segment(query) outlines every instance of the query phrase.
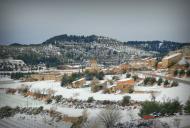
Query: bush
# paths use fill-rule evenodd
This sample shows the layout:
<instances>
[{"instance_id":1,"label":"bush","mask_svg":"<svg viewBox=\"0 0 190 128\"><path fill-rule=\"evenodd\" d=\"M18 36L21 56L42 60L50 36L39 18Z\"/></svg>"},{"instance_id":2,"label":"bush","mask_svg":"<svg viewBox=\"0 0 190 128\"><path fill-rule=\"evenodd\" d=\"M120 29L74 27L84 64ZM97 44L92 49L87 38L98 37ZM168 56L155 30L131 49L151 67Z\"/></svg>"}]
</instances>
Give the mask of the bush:
<instances>
[{"instance_id":1,"label":"bush","mask_svg":"<svg viewBox=\"0 0 190 128\"><path fill-rule=\"evenodd\" d=\"M33 94L33 96L37 99L41 98L43 95L44 94L41 94L40 90L36 90Z\"/></svg>"},{"instance_id":2,"label":"bush","mask_svg":"<svg viewBox=\"0 0 190 128\"><path fill-rule=\"evenodd\" d=\"M150 78L148 77L146 77L143 82L145 86L146 85L147 85L149 81Z\"/></svg>"},{"instance_id":3,"label":"bush","mask_svg":"<svg viewBox=\"0 0 190 128\"><path fill-rule=\"evenodd\" d=\"M181 105L179 101L175 99L176 100L170 100L166 102L160 103L161 102L151 101L146 101L142 103L142 107L139 114L141 117L145 115L149 115L156 112L157 113L161 113L162 116L163 114L163 116L167 114L168 115L173 115L175 113L181 112L182 105Z\"/></svg>"},{"instance_id":4,"label":"bush","mask_svg":"<svg viewBox=\"0 0 190 128\"><path fill-rule=\"evenodd\" d=\"M157 82L158 85L160 86L162 84L163 80L162 78L159 78Z\"/></svg>"},{"instance_id":5,"label":"bush","mask_svg":"<svg viewBox=\"0 0 190 128\"><path fill-rule=\"evenodd\" d=\"M144 80L144 84L146 85L150 84L148 85L152 85L156 82L156 78L152 77L146 77Z\"/></svg>"},{"instance_id":6,"label":"bush","mask_svg":"<svg viewBox=\"0 0 190 128\"><path fill-rule=\"evenodd\" d=\"M17 90L15 89L8 88L6 91L7 94L15 94Z\"/></svg>"},{"instance_id":7,"label":"bush","mask_svg":"<svg viewBox=\"0 0 190 128\"><path fill-rule=\"evenodd\" d=\"M164 85L168 85L169 83L168 79L167 81L166 79L164 82Z\"/></svg>"},{"instance_id":8,"label":"bush","mask_svg":"<svg viewBox=\"0 0 190 128\"><path fill-rule=\"evenodd\" d=\"M55 102L58 103L61 101L62 97L62 95L58 95L53 98L55 98Z\"/></svg>"},{"instance_id":9,"label":"bush","mask_svg":"<svg viewBox=\"0 0 190 128\"><path fill-rule=\"evenodd\" d=\"M104 72L100 71L102 72L93 72L85 71L85 76L86 80L92 80L94 77L100 80L104 80L103 79L105 75Z\"/></svg>"},{"instance_id":10,"label":"bush","mask_svg":"<svg viewBox=\"0 0 190 128\"><path fill-rule=\"evenodd\" d=\"M138 77L139 76L135 75L131 77L134 79L135 82L138 78Z\"/></svg>"},{"instance_id":11,"label":"bush","mask_svg":"<svg viewBox=\"0 0 190 128\"><path fill-rule=\"evenodd\" d=\"M36 115L42 112L43 110L43 106L38 107L40 108L33 108L32 113L34 115Z\"/></svg>"},{"instance_id":12,"label":"bush","mask_svg":"<svg viewBox=\"0 0 190 128\"><path fill-rule=\"evenodd\" d=\"M175 70L173 74L175 76L179 75L178 74L178 70Z\"/></svg>"},{"instance_id":13,"label":"bush","mask_svg":"<svg viewBox=\"0 0 190 128\"><path fill-rule=\"evenodd\" d=\"M92 85L91 87L91 91L94 92L94 93L99 91L100 89L99 85Z\"/></svg>"},{"instance_id":14,"label":"bush","mask_svg":"<svg viewBox=\"0 0 190 128\"><path fill-rule=\"evenodd\" d=\"M124 106L129 105L131 97L129 96L124 96L122 100L122 104L121 102L122 106Z\"/></svg>"},{"instance_id":15,"label":"bush","mask_svg":"<svg viewBox=\"0 0 190 128\"><path fill-rule=\"evenodd\" d=\"M108 88L104 88L103 92L104 94L109 93L109 89Z\"/></svg>"},{"instance_id":16,"label":"bush","mask_svg":"<svg viewBox=\"0 0 190 128\"><path fill-rule=\"evenodd\" d=\"M96 77L97 79L102 80L104 79L104 73L102 71L98 73L97 72Z\"/></svg>"},{"instance_id":17,"label":"bush","mask_svg":"<svg viewBox=\"0 0 190 128\"><path fill-rule=\"evenodd\" d=\"M188 114L190 114L190 98L189 98L186 103L184 107L184 112Z\"/></svg>"},{"instance_id":18,"label":"bush","mask_svg":"<svg viewBox=\"0 0 190 128\"><path fill-rule=\"evenodd\" d=\"M185 70L180 70L179 73L181 75L185 75Z\"/></svg>"},{"instance_id":19,"label":"bush","mask_svg":"<svg viewBox=\"0 0 190 128\"><path fill-rule=\"evenodd\" d=\"M126 78L130 78L131 76L131 74L127 73L126 76Z\"/></svg>"},{"instance_id":20,"label":"bush","mask_svg":"<svg viewBox=\"0 0 190 128\"><path fill-rule=\"evenodd\" d=\"M112 80L119 80L119 77L118 76L114 76L113 75Z\"/></svg>"},{"instance_id":21,"label":"bush","mask_svg":"<svg viewBox=\"0 0 190 128\"><path fill-rule=\"evenodd\" d=\"M171 87L177 87L178 86L178 82L177 81L173 81L171 85Z\"/></svg>"},{"instance_id":22,"label":"bush","mask_svg":"<svg viewBox=\"0 0 190 128\"><path fill-rule=\"evenodd\" d=\"M88 97L87 102L90 103L94 101L94 98L92 97Z\"/></svg>"},{"instance_id":23,"label":"bush","mask_svg":"<svg viewBox=\"0 0 190 128\"><path fill-rule=\"evenodd\" d=\"M149 83L152 85L156 82L156 78L152 77L151 76Z\"/></svg>"},{"instance_id":24,"label":"bush","mask_svg":"<svg viewBox=\"0 0 190 128\"><path fill-rule=\"evenodd\" d=\"M12 108L8 106L4 106L6 107L1 107L0 110L0 119L7 117L9 117L14 116L16 112L15 109Z\"/></svg>"},{"instance_id":25,"label":"bush","mask_svg":"<svg viewBox=\"0 0 190 128\"><path fill-rule=\"evenodd\" d=\"M189 78L190 74L190 70L187 70L186 74Z\"/></svg>"},{"instance_id":26,"label":"bush","mask_svg":"<svg viewBox=\"0 0 190 128\"><path fill-rule=\"evenodd\" d=\"M23 85L19 88L18 89L18 93L22 93L20 94L24 95L29 91L29 87L24 85Z\"/></svg>"},{"instance_id":27,"label":"bush","mask_svg":"<svg viewBox=\"0 0 190 128\"><path fill-rule=\"evenodd\" d=\"M160 106L159 102L151 101L146 101L144 102L143 102L141 106L143 107L140 109L140 111L139 116L143 117L145 115L149 115L153 113L154 112L159 112L160 110Z\"/></svg>"},{"instance_id":28,"label":"bush","mask_svg":"<svg viewBox=\"0 0 190 128\"><path fill-rule=\"evenodd\" d=\"M134 89L133 88L129 88L128 94L129 93L133 93L134 91Z\"/></svg>"},{"instance_id":29,"label":"bush","mask_svg":"<svg viewBox=\"0 0 190 128\"><path fill-rule=\"evenodd\" d=\"M66 74L63 75L61 82L61 83L62 88L63 86L67 86L72 83L72 82L81 78L85 75L84 74L78 73L72 73L70 76Z\"/></svg>"},{"instance_id":30,"label":"bush","mask_svg":"<svg viewBox=\"0 0 190 128\"><path fill-rule=\"evenodd\" d=\"M48 104L52 103L52 99L51 98L47 98L46 101L47 105Z\"/></svg>"}]
</instances>

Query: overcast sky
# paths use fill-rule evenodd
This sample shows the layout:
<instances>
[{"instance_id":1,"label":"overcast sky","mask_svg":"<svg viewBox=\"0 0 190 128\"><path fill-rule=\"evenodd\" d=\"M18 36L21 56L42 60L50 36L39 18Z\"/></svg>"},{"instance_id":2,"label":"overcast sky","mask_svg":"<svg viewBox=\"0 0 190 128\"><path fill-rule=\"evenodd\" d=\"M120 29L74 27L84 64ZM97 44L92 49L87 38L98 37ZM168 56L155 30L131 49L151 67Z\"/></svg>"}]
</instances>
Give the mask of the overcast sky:
<instances>
[{"instance_id":1,"label":"overcast sky","mask_svg":"<svg viewBox=\"0 0 190 128\"><path fill-rule=\"evenodd\" d=\"M138 40L168 40L182 42L190 42L190 0L119 0L50 0L0 0L0 43L40 43L53 36L63 34L89 35L93 34L111 37L121 41Z\"/></svg>"}]
</instances>

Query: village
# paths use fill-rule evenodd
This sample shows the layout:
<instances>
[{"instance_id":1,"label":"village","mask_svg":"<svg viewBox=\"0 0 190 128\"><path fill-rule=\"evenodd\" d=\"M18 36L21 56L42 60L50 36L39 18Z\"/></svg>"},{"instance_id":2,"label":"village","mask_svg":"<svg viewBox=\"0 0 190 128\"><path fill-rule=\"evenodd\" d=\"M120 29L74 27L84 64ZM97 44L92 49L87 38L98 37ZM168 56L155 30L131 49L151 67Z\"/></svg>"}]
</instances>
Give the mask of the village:
<instances>
[{"instance_id":1,"label":"village","mask_svg":"<svg viewBox=\"0 0 190 128\"><path fill-rule=\"evenodd\" d=\"M176 102L185 105L188 100L189 102L190 67L190 57L185 55L181 52L176 52L163 57L161 61L159 61L155 58L134 58L127 63L124 63L117 66L112 66L106 67L102 65L99 65L95 58L93 58L86 63L86 65L60 65L56 68L46 68L43 64L43 68L38 68L29 72L21 71L22 67L23 66L27 67L22 60L8 61L1 61L1 65L5 65L3 62L13 66L18 65L22 75L16 75L19 72L1 72L1 76L10 76L9 79L1 79L1 83L0 86L2 95L15 95L18 97L22 96L31 98L35 101L36 100L42 103L44 108L48 109L48 114L52 110L56 119L59 120L76 125L82 125L77 121L84 111L88 111L88 119L94 118L94 113L97 113L103 109L107 109L110 107L115 110L124 111L129 114L124 114L123 117L128 117L128 119L138 120L141 118L148 121L148 124L152 124L151 120L157 118L163 119L176 113L181 113L181 107L170 114L167 112L140 113L143 104L147 102L172 102L170 103ZM168 124L162 124L162 122L157 123L168 128ZM5 104L10 105L10 103L6 102L1 104L1 106ZM14 84L12 79L19 81ZM190 118L185 117L185 121ZM133 124L127 123L125 125L131 125ZM67 111L68 107L72 110ZM63 114L63 120L61 115L59 114ZM173 117L173 121L177 118ZM9 63L14 62L14 65ZM27 108L28 105L23 105ZM58 106L55 109L54 106ZM130 120L124 120L125 122ZM15 75L10 75L11 73ZM31 111L30 109L26 111Z\"/></svg>"}]
</instances>

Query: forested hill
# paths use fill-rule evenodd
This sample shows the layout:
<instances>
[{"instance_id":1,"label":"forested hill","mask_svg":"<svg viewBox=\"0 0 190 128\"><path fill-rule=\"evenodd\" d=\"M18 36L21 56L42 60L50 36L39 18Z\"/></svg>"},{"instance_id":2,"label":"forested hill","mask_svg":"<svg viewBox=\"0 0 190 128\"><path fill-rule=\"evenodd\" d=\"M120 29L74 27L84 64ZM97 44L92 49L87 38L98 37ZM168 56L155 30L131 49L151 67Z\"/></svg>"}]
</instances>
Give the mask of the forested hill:
<instances>
[{"instance_id":1,"label":"forested hill","mask_svg":"<svg viewBox=\"0 0 190 128\"><path fill-rule=\"evenodd\" d=\"M127 62L131 57L136 56L143 57L141 58L148 57L156 57L161 58L169 52L182 48L182 47L190 44L190 43L186 44L179 43L167 41L134 41L122 42L115 39L101 36L92 35L88 36L84 36L68 35L64 34L50 38L42 43L40 44L34 44L26 45L15 43L11 45L2 45L0 48L0 59L5 59L11 57L15 59L23 59L26 64L33 65L41 63L45 63L47 65L52 66L56 66L62 64L79 64L84 62L90 59L95 57L100 64L109 65L117 65L121 63Z\"/></svg>"},{"instance_id":2,"label":"forested hill","mask_svg":"<svg viewBox=\"0 0 190 128\"><path fill-rule=\"evenodd\" d=\"M172 51L180 49L185 46L190 46L190 43L181 43L169 41L129 41L124 43L127 44L129 46L133 47L147 51L155 51L162 54L163 52L164 54L169 52Z\"/></svg>"},{"instance_id":3,"label":"forested hill","mask_svg":"<svg viewBox=\"0 0 190 128\"><path fill-rule=\"evenodd\" d=\"M122 42L111 38L100 36L95 35L85 36L69 35L65 34L63 35L55 36L49 39L42 43L45 44L49 44L58 45L66 43L94 43L92 42L98 43L105 44L109 45L111 43L115 43L115 44L119 43L119 45L123 45L132 47L143 50L147 51L151 51L160 53L161 54L165 54L171 51L177 50L183 47L184 46L190 45L190 43L181 43L170 41L157 41L159 40L151 41L134 41Z\"/></svg>"},{"instance_id":4,"label":"forested hill","mask_svg":"<svg viewBox=\"0 0 190 128\"><path fill-rule=\"evenodd\" d=\"M45 44L58 44L71 42L72 43L86 43L97 42L100 40L98 39L104 38L105 38L105 37L93 35L87 36L85 36L81 35L83 36L69 35L65 34L63 35L55 36L49 39L42 43Z\"/></svg>"}]
</instances>

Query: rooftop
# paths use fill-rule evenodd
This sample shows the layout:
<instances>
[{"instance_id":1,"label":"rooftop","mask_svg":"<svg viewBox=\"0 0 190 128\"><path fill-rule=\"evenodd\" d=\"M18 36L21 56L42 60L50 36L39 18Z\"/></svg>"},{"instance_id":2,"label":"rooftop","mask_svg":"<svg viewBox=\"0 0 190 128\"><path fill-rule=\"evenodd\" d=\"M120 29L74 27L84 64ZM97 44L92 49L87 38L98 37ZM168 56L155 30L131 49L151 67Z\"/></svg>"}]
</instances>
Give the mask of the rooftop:
<instances>
[{"instance_id":1,"label":"rooftop","mask_svg":"<svg viewBox=\"0 0 190 128\"><path fill-rule=\"evenodd\" d=\"M167 56L166 56L162 59L169 59L182 54L183 53L177 53Z\"/></svg>"}]
</instances>

